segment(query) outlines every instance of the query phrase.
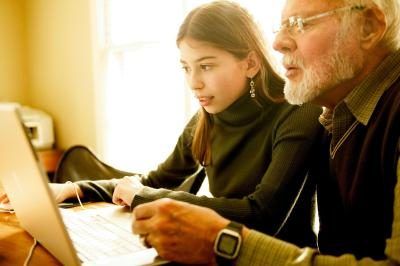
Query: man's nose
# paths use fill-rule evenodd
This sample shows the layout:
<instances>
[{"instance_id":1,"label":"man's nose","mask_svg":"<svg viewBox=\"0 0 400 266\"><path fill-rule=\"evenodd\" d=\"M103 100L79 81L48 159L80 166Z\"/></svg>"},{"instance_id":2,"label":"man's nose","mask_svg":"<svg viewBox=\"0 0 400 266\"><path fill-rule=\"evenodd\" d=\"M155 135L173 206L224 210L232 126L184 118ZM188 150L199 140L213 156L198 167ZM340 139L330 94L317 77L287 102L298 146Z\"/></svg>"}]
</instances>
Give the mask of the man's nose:
<instances>
[{"instance_id":1,"label":"man's nose","mask_svg":"<svg viewBox=\"0 0 400 266\"><path fill-rule=\"evenodd\" d=\"M283 54L285 54L289 52L293 52L296 49L297 45L294 39L290 37L288 33L284 31L280 31L276 33L273 43L273 49Z\"/></svg>"}]
</instances>

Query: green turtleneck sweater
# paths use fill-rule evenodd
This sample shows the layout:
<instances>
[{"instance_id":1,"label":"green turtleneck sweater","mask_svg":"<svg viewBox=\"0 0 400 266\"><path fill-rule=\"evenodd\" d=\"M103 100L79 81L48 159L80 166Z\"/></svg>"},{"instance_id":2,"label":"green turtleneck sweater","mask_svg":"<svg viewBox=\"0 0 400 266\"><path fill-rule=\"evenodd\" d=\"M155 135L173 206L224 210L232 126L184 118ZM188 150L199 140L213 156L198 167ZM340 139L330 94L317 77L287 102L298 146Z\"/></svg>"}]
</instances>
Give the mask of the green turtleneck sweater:
<instances>
[{"instance_id":1,"label":"green turtleneck sweater","mask_svg":"<svg viewBox=\"0 0 400 266\"><path fill-rule=\"evenodd\" d=\"M209 189L214 197L198 196L185 192L169 190L180 184L184 179L198 171L200 166L198 162L193 158L191 150L192 133L196 117L192 118L180 136L173 152L156 170L150 172L141 181L146 187L135 195L132 206L166 197L212 208L224 217L243 223L250 227L269 233L275 233L291 207L298 193L305 178L312 147L321 129L317 119L322 109L310 105L292 106L287 103L274 103L270 101L262 101L258 105L247 93L221 113L212 115L214 126L211 146L212 154L212 164L205 168L209 183ZM111 201L115 183L111 181L86 181L78 183L83 191L86 199Z\"/></svg>"}]
</instances>

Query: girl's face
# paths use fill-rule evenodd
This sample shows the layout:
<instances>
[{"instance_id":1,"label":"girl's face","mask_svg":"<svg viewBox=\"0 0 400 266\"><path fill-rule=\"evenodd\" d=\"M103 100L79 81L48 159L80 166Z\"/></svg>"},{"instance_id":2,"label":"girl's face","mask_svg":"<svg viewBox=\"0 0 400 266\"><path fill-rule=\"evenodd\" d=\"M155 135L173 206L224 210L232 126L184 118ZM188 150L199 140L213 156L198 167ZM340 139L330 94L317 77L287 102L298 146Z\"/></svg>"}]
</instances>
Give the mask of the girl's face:
<instances>
[{"instance_id":1,"label":"girl's face","mask_svg":"<svg viewBox=\"0 0 400 266\"><path fill-rule=\"evenodd\" d=\"M247 79L248 71L248 63L246 59L240 60L235 57L231 54L221 49L216 48L207 43L188 38L184 38L179 44L179 47L182 66L185 72L186 81L192 90L195 96L199 101L200 105L209 113L214 114L218 113L224 110L245 93L248 93Z\"/></svg>"}]
</instances>

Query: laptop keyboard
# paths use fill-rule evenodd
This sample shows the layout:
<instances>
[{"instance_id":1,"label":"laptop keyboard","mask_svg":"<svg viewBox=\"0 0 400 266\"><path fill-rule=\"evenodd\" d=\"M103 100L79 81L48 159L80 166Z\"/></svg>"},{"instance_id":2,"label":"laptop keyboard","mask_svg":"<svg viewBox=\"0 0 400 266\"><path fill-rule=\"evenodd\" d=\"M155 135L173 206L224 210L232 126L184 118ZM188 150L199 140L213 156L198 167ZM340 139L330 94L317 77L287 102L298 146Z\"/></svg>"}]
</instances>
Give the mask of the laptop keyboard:
<instances>
[{"instance_id":1,"label":"laptop keyboard","mask_svg":"<svg viewBox=\"0 0 400 266\"><path fill-rule=\"evenodd\" d=\"M79 212L79 214L73 213L63 214L63 219L76 250L81 261L94 261L116 256L128 254L140 250L147 249L139 241L138 237L134 235L129 231L119 226L100 214Z\"/></svg>"}]
</instances>

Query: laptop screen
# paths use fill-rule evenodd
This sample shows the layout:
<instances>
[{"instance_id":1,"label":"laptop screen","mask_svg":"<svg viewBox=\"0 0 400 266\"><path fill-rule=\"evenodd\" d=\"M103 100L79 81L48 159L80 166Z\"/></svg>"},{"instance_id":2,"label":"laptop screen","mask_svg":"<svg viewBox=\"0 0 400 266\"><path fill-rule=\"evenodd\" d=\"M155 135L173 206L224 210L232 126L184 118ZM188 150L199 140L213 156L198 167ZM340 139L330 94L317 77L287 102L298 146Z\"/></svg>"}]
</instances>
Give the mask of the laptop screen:
<instances>
[{"instance_id":1,"label":"laptop screen","mask_svg":"<svg viewBox=\"0 0 400 266\"><path fill-rule=\"evenodd\" d=\"M0 128L1 132L0 143L0 181L11 202L21 226L35 238L61 262L66 265L80 265L80 261L57 205L53 197L52 192L48 184L48 178L41 166L34 150L27 135L17 107L13 106L0 104ZM146 248L135 253L129 254L124 256L111 258L106 260L108 265L157 265L166 263L167 261L160 259L154 249ZM120 210L111 212L108 217L113 220L117 220L121 214ZM127 234L138 241L138 237L127 231ZM127 220L130 224L131 219Z\"/></svg>"}]
</instances>

